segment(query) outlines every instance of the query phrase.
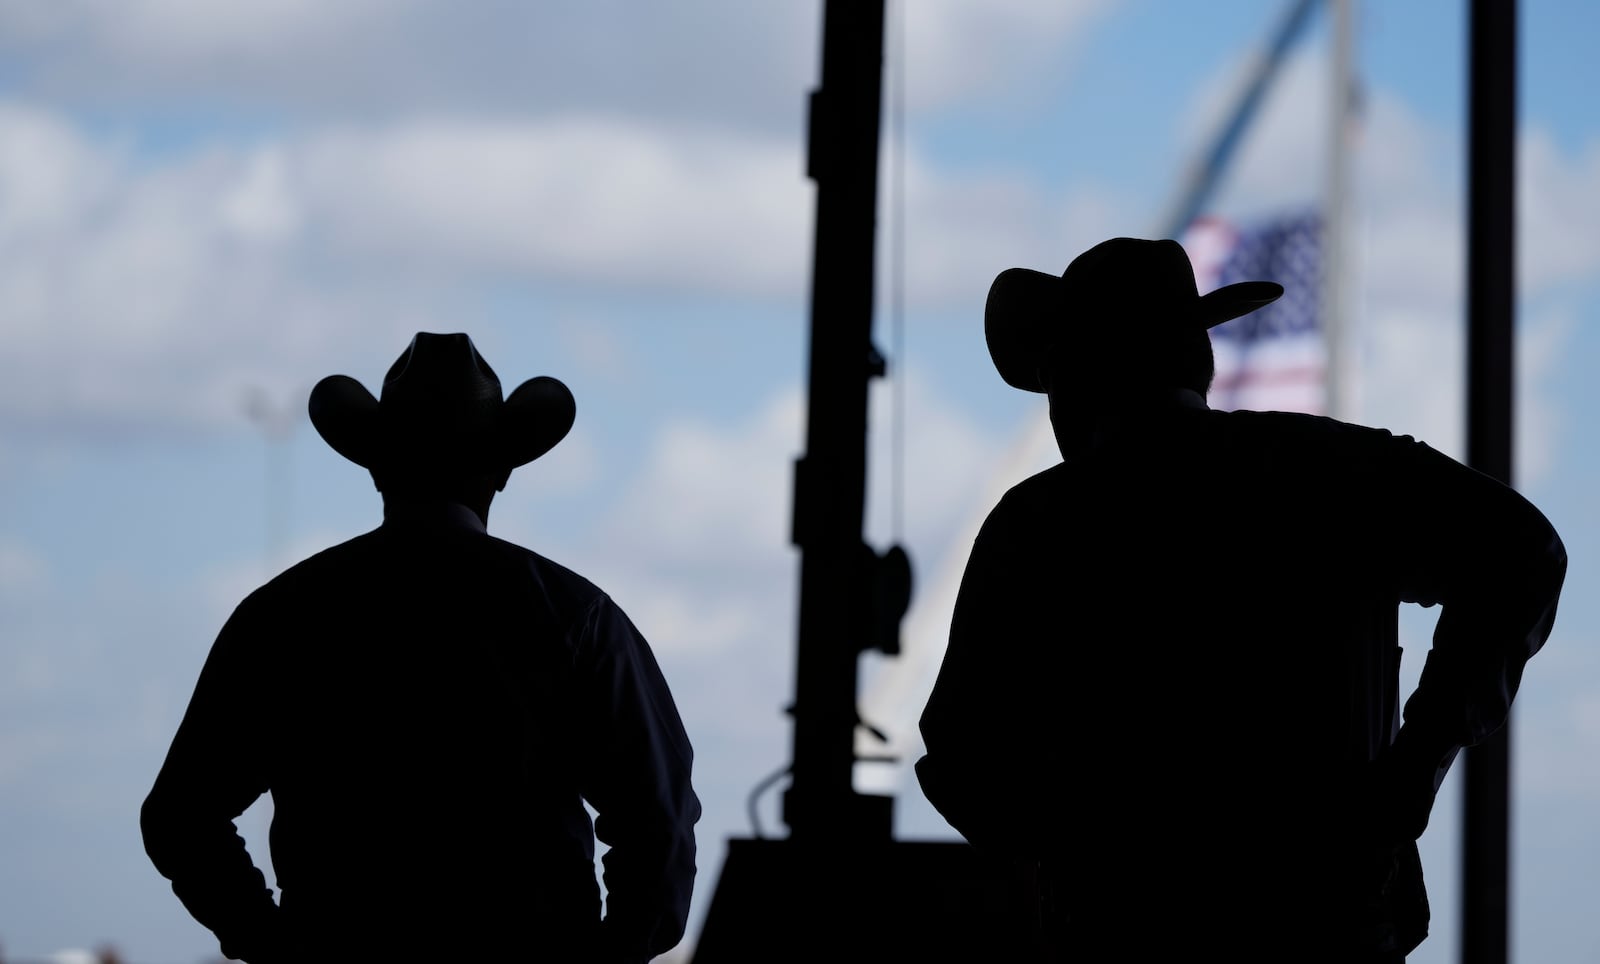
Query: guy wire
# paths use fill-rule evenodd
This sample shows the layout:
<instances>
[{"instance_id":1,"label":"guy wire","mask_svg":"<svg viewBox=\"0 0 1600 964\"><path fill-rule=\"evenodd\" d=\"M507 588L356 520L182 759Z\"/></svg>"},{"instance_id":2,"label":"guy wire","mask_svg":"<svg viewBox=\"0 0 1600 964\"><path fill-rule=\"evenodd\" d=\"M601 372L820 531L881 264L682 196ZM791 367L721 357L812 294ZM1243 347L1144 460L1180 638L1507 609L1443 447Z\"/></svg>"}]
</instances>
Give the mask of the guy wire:
<instances>
[{"instance_id":1,"label":"guy wire","mask_svg":"<svg viewBox=\"0 0 1600 964\"><path fill-rule=\"evenodd\" d=\"M894 159L891 171L890 254L890 290L891 354L898 369L892 380L891 429L891 537L896 545L904 540L906 380L905 265L905 224L906 218L905 185L906 151L905 126L906 83L904 26L906 2L893 4L894 15L891 25L891 51L893 86L891 98L891 135Z\"/></svg>"}]
</instances>

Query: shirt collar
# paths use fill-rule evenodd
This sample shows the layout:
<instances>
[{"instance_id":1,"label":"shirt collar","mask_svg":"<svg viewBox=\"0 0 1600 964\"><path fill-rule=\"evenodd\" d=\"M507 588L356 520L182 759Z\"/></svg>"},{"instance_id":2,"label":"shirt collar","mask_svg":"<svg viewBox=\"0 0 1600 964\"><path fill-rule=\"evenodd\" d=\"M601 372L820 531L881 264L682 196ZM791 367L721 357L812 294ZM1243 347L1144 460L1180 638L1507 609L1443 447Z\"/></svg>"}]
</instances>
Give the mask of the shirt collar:
<instances>
[{"instance_id":1,"label":"shirt collar","mask_svg":"<svg viewBox=\"0 0 1600 964\"><path fill-rule=\"evenodd\" d=\"M384 525L390 527L437 529L465 529L481 534L486 534L486 526L476 513L465 505L451 501L404 501L384 500Z\"/></svg>"}]
</instances>

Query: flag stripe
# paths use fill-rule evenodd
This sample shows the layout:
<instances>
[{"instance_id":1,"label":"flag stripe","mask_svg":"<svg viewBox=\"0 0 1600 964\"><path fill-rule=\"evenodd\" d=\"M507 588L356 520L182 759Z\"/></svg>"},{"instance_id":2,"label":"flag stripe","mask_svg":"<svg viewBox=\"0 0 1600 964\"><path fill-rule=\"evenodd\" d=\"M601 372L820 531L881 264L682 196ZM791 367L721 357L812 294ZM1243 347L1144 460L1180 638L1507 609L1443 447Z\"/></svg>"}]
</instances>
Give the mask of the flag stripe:
<instances>
[{"instance_id":1,"label":"flag stripe","mask_svg":"<svg viewBox=\"0 0 1600 964\"><path fill-rule=\"evenodd\" d=\"M1209 401L1213 408L1300 411L1320 414L1326 407L1327 358L1320 316L1322 226L1319 212L1297 210L1243 226L1214 216L1198 219L1181 239L1195 267L1197 284L1202 292L1242 281L1270 280L1284 285L1284 295L1274 303L1211 330L1218 368Z\"/></svg>"}]
</instances>

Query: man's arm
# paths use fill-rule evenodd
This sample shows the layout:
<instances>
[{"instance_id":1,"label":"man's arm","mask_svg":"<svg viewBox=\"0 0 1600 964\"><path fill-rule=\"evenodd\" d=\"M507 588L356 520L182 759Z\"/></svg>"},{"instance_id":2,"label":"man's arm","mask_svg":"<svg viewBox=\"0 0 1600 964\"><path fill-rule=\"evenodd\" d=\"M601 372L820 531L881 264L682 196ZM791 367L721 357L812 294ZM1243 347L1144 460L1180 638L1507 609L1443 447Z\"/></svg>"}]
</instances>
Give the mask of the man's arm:
<instances>
[{"instance_id":1,"label":"man's arm","mask_svg":"<svg viewBox=\"0 0 1600 964\"><path fill-rule=\"evenodd\" d=\"M1392 475L1394 515L1386 521L1393 533L1391 561L1401 600L1442 607L1418 686L1404 704L1404 722L1384 766L1409 805L1402 807L1400 834L1415 839L1425 827L1432 799L1459 750L1485 740L1505 725L1527 661L1542 648L1552 629L1568 560L1561 538L1542 513L1513 489L1410 439L1397 439L1401 453Z\"/></svg>"},{"instance_id":2,"label":"man's arm","mask_svg":"<svg viewBox=\"0 0 1600 964\"><path fill-rule=\"evenodd\" d=\"M1043 810L1054 774L1037 750L1041 707L1052 702L1029 688L1049 684L1030 673L1015 640L1035 640L1039 630L1028 622L1028 607L1016 604L1032 591L1020 583L1027 575L1014 571L1011 561L1017 557L1015 520L1005 521L1009 503L1002 500L975 540L957 595L945 655L919 724L926 751L914 767L923 795L970 844L991 852L1025 860L1036 855L1053 830Z\"/></svg>"},{"instance_id":3,"label":"man's arm","mask_svg":"<svg viewBox=\"0 0 1600 964\"><path fill-rule=\"evenodd\" d=\"M250 665L248 599L227 622L211 649L186 712L153 787L141 809L141 826L146 852L190 914L217 936L223 954L230 958L265 962L277 959L277 906L260 870L255 867L233 821L269 788L261 765L259 703L254 694L257 681Z\"/></svg>"},{"instance_id":4,"label":"man's arm","mask_svg":"<svg viewBox=\"0 0 1600 964\"><path fill-rule=\"evenodd\" d=\"M691 785L692 749L666 682L645 639L616 605L603 596L589 612L578 657L587 671L589 718L584 722L586 746L579 760L583 795L596 809L595 836L610 849L602 859L607 908L602 927L607 952L620 962L643 962L676 946L685 932L696 868L695 826L702 808Z\"/></svg>"}]
</instances>

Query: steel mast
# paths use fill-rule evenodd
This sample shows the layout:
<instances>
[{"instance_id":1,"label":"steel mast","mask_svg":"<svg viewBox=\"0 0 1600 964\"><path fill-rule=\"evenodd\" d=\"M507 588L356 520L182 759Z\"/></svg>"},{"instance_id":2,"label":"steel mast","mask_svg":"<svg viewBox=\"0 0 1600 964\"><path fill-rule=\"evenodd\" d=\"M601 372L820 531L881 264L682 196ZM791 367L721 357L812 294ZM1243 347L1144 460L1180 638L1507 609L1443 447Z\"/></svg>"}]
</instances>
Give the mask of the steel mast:
<instances>
[{"instance_id":1,"label":"steel mast","mask_svg":"<svg viewBox=\"0 0 1600 964\"><path fill-rule=\"evenodd\" d=\"M897 960L1019 960L1028 955L1035 934L1028 879L962 842L892 840L892 796L860 794L855 788L858 658L868 649L898 655L900 627L912 591L909 559L898 545L880 555L863 541L869 382L887 369L872 340L876 226L885 0L826 0L823 10L822 83L811 95L807 172L817 185L806 451L795 463L793 539L801 554L792 754L782 812L788 838L732 838L693 955L694 964L873 962Z\"/></svg>"}]
</instances>

